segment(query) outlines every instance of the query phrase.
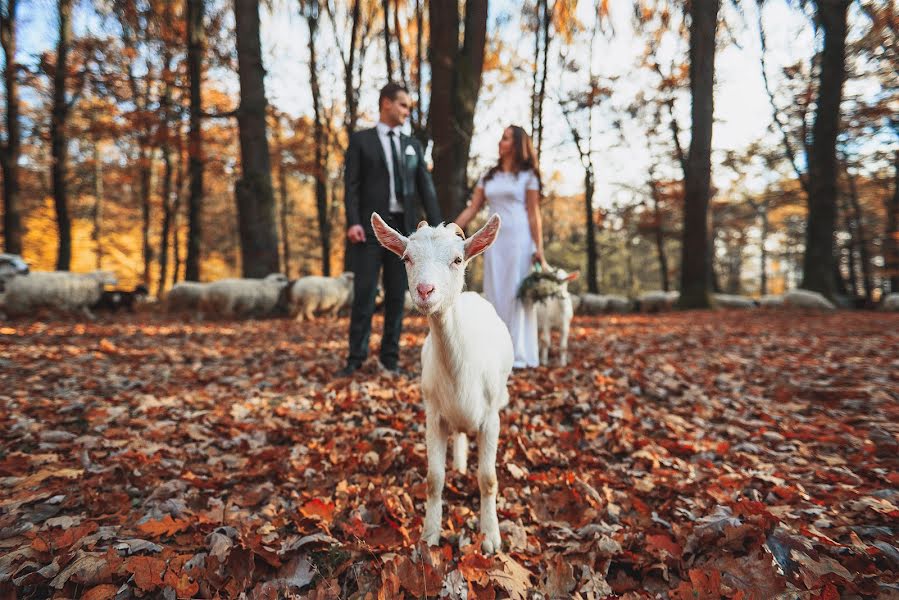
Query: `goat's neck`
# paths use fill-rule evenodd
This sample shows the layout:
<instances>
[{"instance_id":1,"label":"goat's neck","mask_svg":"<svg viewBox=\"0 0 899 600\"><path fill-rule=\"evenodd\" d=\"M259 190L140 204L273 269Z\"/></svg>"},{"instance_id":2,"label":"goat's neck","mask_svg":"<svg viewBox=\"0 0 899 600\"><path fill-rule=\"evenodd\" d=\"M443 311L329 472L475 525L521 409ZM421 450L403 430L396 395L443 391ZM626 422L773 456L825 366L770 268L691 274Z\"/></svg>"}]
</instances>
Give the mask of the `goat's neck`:
<instances>
[{"instance_id":1,"label":"goat's neck","mask_svg":"<svg viewBox=\"0 0 899 600\"><path fill-rule=\"evenodd\" d=\"M461 320L463 316L459 314L454 304L447 309L428 316L429 327L441 362L449 371L456 372L461 368L463 361L463 354L462 347L458 342L461 338Z\"/></svg>"}]
</instances>

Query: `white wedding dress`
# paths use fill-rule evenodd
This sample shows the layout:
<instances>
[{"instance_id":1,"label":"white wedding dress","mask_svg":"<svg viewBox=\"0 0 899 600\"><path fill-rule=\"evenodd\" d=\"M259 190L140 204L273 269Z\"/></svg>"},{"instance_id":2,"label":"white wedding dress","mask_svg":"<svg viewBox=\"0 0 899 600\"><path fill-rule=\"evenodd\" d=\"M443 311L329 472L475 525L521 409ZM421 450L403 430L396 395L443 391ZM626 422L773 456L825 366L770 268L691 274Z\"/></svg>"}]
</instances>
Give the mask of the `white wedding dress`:
<instances>
[{"instance_id":1,"label":"white wedding dress","mask_svg":"<svg viewBox=\"0 0 899 600\"><path fill-rule=\"evenodd\" d=\"M484 293L508 328L513 342L514 352L514 368L539 366L538 345L538 330L534 306L524 304L516 297L520 284L531 270L532 255L536 247L531 237L526 206L526 190L539 190L539 183L533 171L529 170L517 174L498 171L488 182L482 176L477 185L483 188L489 214L498 214L503 221L495 243L484 253Z\"/></svg>"}]
</instances>

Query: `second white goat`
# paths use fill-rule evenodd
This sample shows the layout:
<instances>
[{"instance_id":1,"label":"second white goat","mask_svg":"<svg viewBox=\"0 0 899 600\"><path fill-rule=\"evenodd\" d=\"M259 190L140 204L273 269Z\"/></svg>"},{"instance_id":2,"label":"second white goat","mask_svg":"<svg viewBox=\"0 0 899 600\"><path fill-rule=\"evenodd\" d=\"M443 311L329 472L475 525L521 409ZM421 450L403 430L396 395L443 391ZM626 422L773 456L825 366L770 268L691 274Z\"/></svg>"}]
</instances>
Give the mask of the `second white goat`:
<instances>
[{"instance_id":1,"label":"second white goat","mask_svg":"<svg viewBox=\"0 0 899 600\"><path fill-rule=\"evenodd\" d=\"M557 328L560 332L559 359L560 366L566 366L568 362L568 342L570 323L574 313L572 298L567 288L567 283L579 277L579 272L568 273L562 269L555 269L554 274L559 283L560 288L558 294L535 303L535 309L540 335L540 365L548 366L549 347L551 343L551 331Z\"/></svg>"},{"instance_id":2,"label":"second white goat","mask_svg":"<svg viewBox=\"0 0 899 600\"><path fill-rule=\"evenodd\" d=\"M447 443L451 434L457 433L454 448L455 468L464 471L468 444L466 434L477 435L480 500L480 530L483 535L482 550L487 553L499 551L501 543L496 507L497 492L496 459L500 425L499 410L509 402L507 384L514 358L511 337L505 325L489 302L474 292L462 292L466 265L495 241L500 227L500 217L494 214L484 227L467 240L459 227L453 223L436 227L421 223L417 231L407 238L388 226L375 212L371 219L374 232L380 244L401 257L406 267L410 291L417 310L427 316L430 331L422 347L422 395L426 417L426 440L428 464L426 509L422 537L429 545L439 544L442 518L442 491L444 487Z\"/></svg>"}]
</instances>

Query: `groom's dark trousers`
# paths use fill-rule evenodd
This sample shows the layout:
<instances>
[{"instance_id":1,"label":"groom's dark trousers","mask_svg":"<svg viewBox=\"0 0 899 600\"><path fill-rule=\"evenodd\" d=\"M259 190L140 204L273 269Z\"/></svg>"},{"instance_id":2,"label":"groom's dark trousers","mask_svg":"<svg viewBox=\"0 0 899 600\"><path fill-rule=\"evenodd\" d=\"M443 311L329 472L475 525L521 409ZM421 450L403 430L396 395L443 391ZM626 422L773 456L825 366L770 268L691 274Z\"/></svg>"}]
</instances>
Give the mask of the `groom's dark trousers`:
<instances>
[{"instance_id":1,"label":"groom's dark trousers","mask_svg":"<svg viewBox=\"0 0 899 600\"><path fill-rule=\"evenodd\" d=\"M386 162L394 158L386 155L376 128L355 132L351 137L345 157L345 206L347 226L362 225L367 241L348 245L348 266L354 273L354 295L350 321L348 365L359 366L367 359L379 274L383 268L384 308L384 331L380 351L380 361L386 368L397 368L407 279L404 265L398 257L378 243L371 226L370 219L373 212L378 212L390 226L408 236L425 214L429 224L436 225L441 219L434 186L426 166L420 144L415 138L401 135L398 154L400 188L397 199L403 207L403 212L390 213L390 175Z\"/></svg>"}]
</instances>

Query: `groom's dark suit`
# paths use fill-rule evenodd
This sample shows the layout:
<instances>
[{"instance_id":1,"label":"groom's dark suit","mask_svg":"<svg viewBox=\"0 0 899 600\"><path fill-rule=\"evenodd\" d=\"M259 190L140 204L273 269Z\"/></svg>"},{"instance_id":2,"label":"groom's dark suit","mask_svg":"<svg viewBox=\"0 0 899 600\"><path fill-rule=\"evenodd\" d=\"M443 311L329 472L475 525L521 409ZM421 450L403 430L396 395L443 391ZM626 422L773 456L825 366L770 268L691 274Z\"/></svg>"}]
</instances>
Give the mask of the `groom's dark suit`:
<instances>
[{"instance_id":1,"label":"groom's dark suit","mask_svg":"<svg viewBox=\"0 0 899 600\"><path fill-rule=\"evenodd\" d=\"M429 223L436 226L441 220L435 190L425 163L420 143L414 138L402 134L398 144L394 141L399 167L394 186L398 188L395 199L402 208L402 212L390 212L391 178L387 163L393 164L393 157L385 152L377 127L357 132L351 136L345 159L345 204L347 227L360 224L365 231L366 242L349 244L349 266L354 272L354 297L351 316L348 365L359 366L367 357L379 272L384 269L383 279L385 312L384 331L380 352L381 364L393 370L397 365L407 279L404 265L396 255L380 246L372 230L370 219L373 212L378 212L390 226L407 235L414 230L424 213Z\"/></svg>"}]
</instances>

